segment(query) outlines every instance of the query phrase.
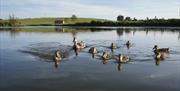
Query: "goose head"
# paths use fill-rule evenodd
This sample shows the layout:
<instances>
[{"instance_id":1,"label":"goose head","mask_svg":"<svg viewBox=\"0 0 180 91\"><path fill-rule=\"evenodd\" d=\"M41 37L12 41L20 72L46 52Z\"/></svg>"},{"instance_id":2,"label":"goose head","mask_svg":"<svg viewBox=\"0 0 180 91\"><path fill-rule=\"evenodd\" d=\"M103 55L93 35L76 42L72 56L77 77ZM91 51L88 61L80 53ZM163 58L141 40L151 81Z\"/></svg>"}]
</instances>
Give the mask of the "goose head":
<instances>
[{"instance_id":1,"label":"goose head","mask_svg":"<svg viewBox=\"0 0 180 91\"><path fill-rule=\"evenodd\" d=\"M158 46L156 45L155 44L153 48L154 50L158 49Z\"/></svg>"}]
</instances>

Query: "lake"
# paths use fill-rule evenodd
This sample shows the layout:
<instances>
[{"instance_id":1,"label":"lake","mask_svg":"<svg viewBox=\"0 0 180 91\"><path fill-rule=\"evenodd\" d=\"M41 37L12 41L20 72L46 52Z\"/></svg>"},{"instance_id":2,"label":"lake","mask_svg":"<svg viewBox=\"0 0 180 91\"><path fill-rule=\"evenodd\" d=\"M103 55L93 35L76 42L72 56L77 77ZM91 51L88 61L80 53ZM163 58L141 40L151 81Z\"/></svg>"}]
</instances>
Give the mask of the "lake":
<instances>
[{"instance_id":1,"label":"lake","mask_svg":"<svg viewBox=\"0 0 180 91\"><path fill-rule=\"evenodd\" d=\"M14 90L19 91L130 91L134 90L139 91L180 91L180 44L180 27L59 27L49 26L45 27L41 26L30 26L28 27L18 27L14 28L8 27L1 27L0 30L0 91L12 91ZM155 60L153 50L154 45L158 45L160 48L164 48L169 47L170 51L168 57L163 60ZM72 42L74 36L79 40L86 42L87 48L76 51L72 50L73 42ZM59 50L63 53L64 57L58 64L54 63L53 59L53 55L56 50ZM128 63L118 63L116 59L119 54L125 54L129 55L130 59ZM108 51L114 57L109 60L102 60L101 56L104 51ZM95 47L98 49L98 53L93 57L88 51L91 47ZM116 43L119 47L113 51L109 48L111 43ZM128 40L132 43L132 47L127 48L125 44Z\"/></svg>"}]
</instances>

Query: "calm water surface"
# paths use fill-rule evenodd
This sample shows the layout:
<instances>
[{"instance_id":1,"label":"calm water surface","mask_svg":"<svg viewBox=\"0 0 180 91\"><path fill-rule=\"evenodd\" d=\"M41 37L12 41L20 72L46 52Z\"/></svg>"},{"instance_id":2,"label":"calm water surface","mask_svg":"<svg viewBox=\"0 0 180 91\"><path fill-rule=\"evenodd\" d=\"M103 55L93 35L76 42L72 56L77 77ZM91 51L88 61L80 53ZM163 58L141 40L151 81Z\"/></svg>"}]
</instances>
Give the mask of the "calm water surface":
<instances>
[{"instance_id":1,"label":"calm water surface","mask_svg":"<svg viewBox=\"0 0 180 91\"><path fill-rule=\"evenodd\" d=\"M124 27L116 28L112 27L90 28L81 27L77 28L45 27L24 27L22 28L0 28L0 90L3 91L72 91L130 91L134 90L139 91L180 91L180 28L160 28L150 27ZM166 59L158 61L154 59L154 54L152 49L155 44L159 45L159 47L170 47L170 53ZM72 39L76 36L80 40L84 41L88 44L86 48L75 52L72 48ZM57 66L52 59L53 53L58 49L62 51L65 57ZM117 63L115 58L121 53L126 54L130 56L130 62L125 64L121 64ZM102 61L101 56L103 51L108 51L113 55L113 59L106 61ZM89 47L96 47L98 51L94 58L88 53ZM108 48L112 42L116 43L119 48L113 51ZM129 40L133 43L132 47L128 49L124 44Z\"/></svg>"}]
</instances>

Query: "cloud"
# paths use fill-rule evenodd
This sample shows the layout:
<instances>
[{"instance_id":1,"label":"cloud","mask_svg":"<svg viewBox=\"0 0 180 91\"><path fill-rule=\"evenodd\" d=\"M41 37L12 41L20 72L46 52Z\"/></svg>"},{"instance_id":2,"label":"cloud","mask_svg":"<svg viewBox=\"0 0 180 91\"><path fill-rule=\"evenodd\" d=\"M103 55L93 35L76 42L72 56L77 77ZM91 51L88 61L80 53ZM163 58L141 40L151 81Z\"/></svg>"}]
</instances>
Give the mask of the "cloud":
<instances>
[{"instance_id":1,"label":"cloud","mask_svg":"<svg viewBox=\"0 0 180 91\"><path fill-rule=\"evenodd\" d=\"M157 0L159 1L153 0L105 0L101 1L93 0L86 2L88 1L82 0L22 0L1 0L1 12L0 17L7 18L9 14L14 14L18 17L20 18L31 17L57 17L70 16L73 14L75 14L80 17L84 17L103 18L116 20L117 15L121 14L127 16L135 17L139 18L152 17L156 16L161 17L169 18L174 17L178 17L178 5L177 0L171 1L173 0Z\"/></svg>"},{"instance_id":2,"label":"cloud","mask_svg":"<svg viewBox=\"0 0 180 91\"><path fill-rule=\"evenodd\" d=\"M126 14L124 13L126 12L121 9L100 5L93 5L83 4L79 1L71 0L38 0L38 3L37 0L30 0L22 2L23 1L17 0L11 0L8 2L4 1L4 6L13 6L8 8L11 9L11 8L13 9L8 11L4 10L2 16L7 16L8 14L15 13L16 16L17 14L17 17L31 17L29 16L36 17L43 17L47 16L51 17L68 16L72 15L73 14L77 14L77 16L83 17L87 17L104 18L111 19L116 18L113 16L117 16L119 14ZM21 3L16 3L19 2Z\"/></svg>"}]
</instances>

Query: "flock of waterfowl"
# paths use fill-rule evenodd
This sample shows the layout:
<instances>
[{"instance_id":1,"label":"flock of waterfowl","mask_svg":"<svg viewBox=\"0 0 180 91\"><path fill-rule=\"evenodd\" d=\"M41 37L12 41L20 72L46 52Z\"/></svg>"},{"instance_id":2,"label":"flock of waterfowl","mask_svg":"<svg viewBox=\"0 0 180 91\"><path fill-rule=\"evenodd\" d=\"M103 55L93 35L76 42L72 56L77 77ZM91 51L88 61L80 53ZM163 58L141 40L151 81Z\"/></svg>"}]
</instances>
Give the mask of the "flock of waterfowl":
<instances>
[{"instance_id":1,"label":"flock of waterfowl","mask_svg":"<svg viewBox=\"0 0 180 91\"><path fill-rule=\"evenodd\" d=\"M166 58L168 53L169 53L169 48L158 48L157 44L156 46L155 44L153 49L155 57L153 57L157 60L162 60ZM77 37L74 37L73 42L74 43L73 48L75 50L86 48L86 43L82 41L79 41L75 38ZM123 54L119 54L117 58L116 57L117 62L121 63L125 63L129 61L129 59L130 59L128 55ZM54 55L54 61L57 62L58 62L63 59L62 52L61 54L60 50L57 50ZM102 59L105 60L109 60L113 57L112 56L109 52L106 51L105 50L101 56ZM89 54L90 53L94 56L97 52L98 54L98 49L95 47L91 47L89 50ZM112 50L117 49L117 45L115 43L111 43L110 47ZM129 42L131 41L127 41L126 44L127 48L130 48L132 45L133 44Z\"/></svg>"}]
</instances>

